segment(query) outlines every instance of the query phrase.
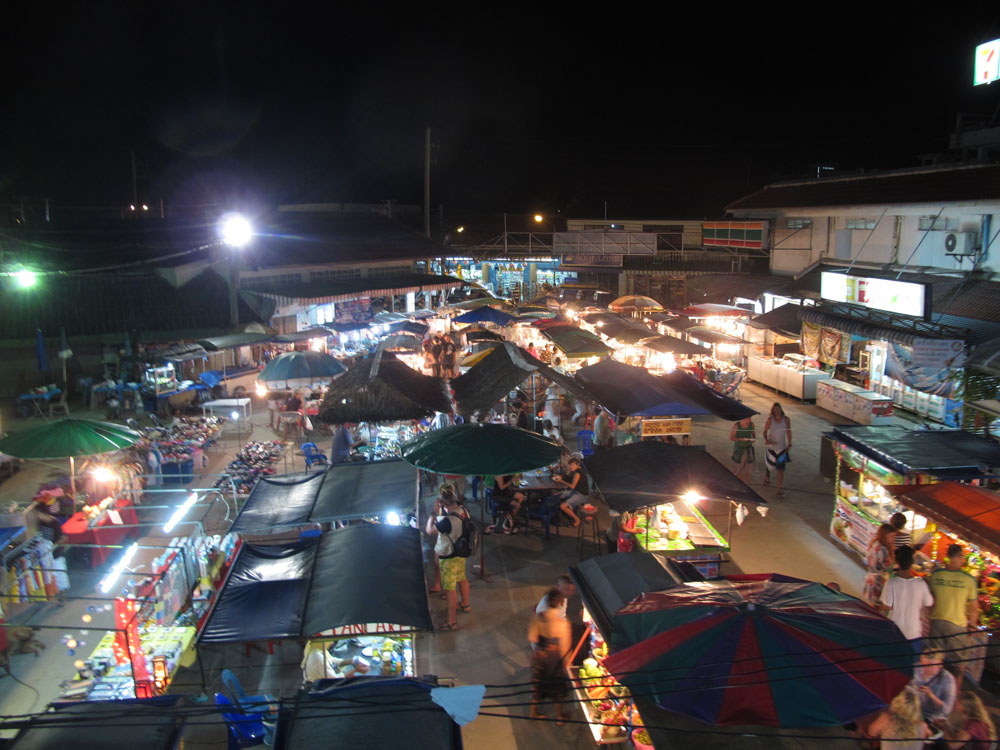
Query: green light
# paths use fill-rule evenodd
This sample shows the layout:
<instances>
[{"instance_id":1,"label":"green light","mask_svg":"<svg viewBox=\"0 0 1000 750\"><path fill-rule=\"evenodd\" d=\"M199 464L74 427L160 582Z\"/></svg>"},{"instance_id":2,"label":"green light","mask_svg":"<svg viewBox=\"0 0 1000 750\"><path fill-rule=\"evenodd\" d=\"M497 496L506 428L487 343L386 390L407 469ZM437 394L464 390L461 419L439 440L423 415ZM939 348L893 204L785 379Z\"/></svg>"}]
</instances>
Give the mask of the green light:
<instances>
[{"instance_id":1,"label":"green light","mask_svg":"<svg viewBox=\"0 0 1000 750\"><path fill-rule=\"evenodd\" d=\"M22 288L31 288L37 283L37 275L35 272L28 270L22 270L15 273L15 277L19 286Z\"/></svg>"}]
</instances>

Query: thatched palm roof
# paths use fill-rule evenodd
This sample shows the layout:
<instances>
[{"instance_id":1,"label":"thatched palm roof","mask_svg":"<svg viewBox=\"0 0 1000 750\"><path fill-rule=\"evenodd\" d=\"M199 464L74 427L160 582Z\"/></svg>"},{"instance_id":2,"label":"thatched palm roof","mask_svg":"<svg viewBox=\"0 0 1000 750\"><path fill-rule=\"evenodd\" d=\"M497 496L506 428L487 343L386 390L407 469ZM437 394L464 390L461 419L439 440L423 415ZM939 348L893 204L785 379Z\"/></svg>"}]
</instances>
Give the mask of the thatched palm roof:
<instances>
[{"instance_id":1,"label":"thatched palm roof","mask_svg":"<svg viewBox=\"0 0 1000 750\"><path fill-rule=\"evenodd\" d=\"M329 424L339 424L345 422L381 422L420 419L439 411L451 412L451 405L443 379L426 376L414 370L388 352L381 351L360 361L346 373L335 380L324 398L320 411L320 420Z\"/></svg>"}]
</instances>

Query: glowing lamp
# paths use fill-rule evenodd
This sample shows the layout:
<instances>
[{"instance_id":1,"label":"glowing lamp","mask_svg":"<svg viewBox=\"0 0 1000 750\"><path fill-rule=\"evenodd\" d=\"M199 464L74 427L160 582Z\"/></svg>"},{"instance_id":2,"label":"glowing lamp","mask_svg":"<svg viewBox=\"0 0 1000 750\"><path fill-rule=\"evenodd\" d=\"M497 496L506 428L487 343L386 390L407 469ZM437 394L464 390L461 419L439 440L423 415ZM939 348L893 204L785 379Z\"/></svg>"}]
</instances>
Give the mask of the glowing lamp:
<instances>
[{"instance_id":1,"label":"glowing lamp","mask_svg":"<svg viewBox=\"0 0 1000 750\"><path fill-rule=\"evenodd\" d=\"M239 419L240 415L241 414L237 411L232 411L230 417L235 421Z\"/></svg>"},{"instance_id":2,"label":"glowing lamp","mask_svg":"<svg viewBox=\"0 0 1000 750\"><path fill-rule=\"evenodd\" d=\"M267 386L260 382L258 382L255 387L256 395L261 398L263 398L267 396L269 390Z\"/></svg>"},{"instance_id":3,"label":"glowing lamp","mask_svg":"<svg viewBox=\"0 0 1000 750\"><path fill-rule=\"evenodd\" d=\"M96 481L103 483L111 482L114 478L114 474L111 469L105 466L99 466L94 468L91 474Z\"/></svg>"},{"instance_id":4,"label":"glowing lamp","mask_svg":"<svg viewBox=\"0 0 1000 750\"><path fill-rule=\"evenodd\" d=\"M401 518L398 512L393 511L389 511L386 516L386 520L389 525L397 526L401 525Z\"/></svg>"},{"instance_id":5,"label":"glowing lamp","mask_svg":"<svg viewBox=\"0 0 1000 750\"><path fill-rule=\"evenodd\" d=\"M696 491L692 489L684 493L681 497L683 500L689 503L695 503L706 498Z\"/></svg>"},{"instance_id":6,"label":"glowing lamp","mask_svg":"<svg viewBox=\"0 0 1000 750\"><path fill-rule=\"evenodd\" d=\"M231 213L223 216L219 223L218 228L220 238L225 244L235 248L240 248L248 244L253 236L253 228L249 221L242 215L235 213Z\"/></svg>"},{"instance_id":7,"label":"glowing lamp","mask_svg":"<svg viewBox=\"0 0 1000 750\"><path fill-rule=\"evenodd\" d=\"M15 273L15 278L19 287L24 288L31 288L37 283L37 275L35 272L28 270L20 270Z\"/></svg>"},{"instance_id":8,"label":"glowing lamp","mask_svg":"<svg viewBox=\"0 0 1000 750\"><path fill-rule=\"evenodd\" d=\"M100 591L105 594L109 593L114 584L124 571L138 550L138 543L133 543L126 551L120 560L102 581L99 586Z\"/></svg>"},{"instance_id":9,"label":"glowing lamp","mask_svg":"<svg viewBox=\"0 0 1000 750\"><path fill-rule=\"evenodd\" d=\"M162 528L163 533L170 533L174 528L183 518L197 500L198 496L196 492L191 492L185 501L177 508L168 521Z\"/></svg>"}]
</instances>

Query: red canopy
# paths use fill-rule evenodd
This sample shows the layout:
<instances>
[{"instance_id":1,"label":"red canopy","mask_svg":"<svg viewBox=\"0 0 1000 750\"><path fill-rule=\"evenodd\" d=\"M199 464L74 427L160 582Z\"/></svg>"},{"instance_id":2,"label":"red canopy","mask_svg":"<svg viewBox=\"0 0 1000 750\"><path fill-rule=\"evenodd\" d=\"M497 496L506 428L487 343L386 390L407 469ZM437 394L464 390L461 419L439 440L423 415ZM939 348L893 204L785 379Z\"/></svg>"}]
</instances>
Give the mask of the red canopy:
<instances>
[{"instance_id":1,"label":"red canopy","mask_svg":"<svg viewBox=\"0 0 1000 750\"><path fill-rule=\"evenodd\" d=\"M898 493L901 502L915 511L957 533L967 540L996 554L1000 554L1000 494L974 486L947 481L938 483L906 488L906 492Z\"/></svg>"}]
</instances>

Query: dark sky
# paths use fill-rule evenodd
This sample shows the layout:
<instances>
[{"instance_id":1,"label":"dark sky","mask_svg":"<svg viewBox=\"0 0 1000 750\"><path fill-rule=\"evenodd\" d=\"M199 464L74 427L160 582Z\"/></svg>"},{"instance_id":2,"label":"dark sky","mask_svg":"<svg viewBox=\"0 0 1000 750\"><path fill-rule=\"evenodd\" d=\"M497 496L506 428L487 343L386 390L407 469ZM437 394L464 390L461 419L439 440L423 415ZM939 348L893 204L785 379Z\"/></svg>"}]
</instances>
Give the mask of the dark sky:
<instances>
[{"instance_id":1,"label":"dark sky","mask_svg":"<svg viewBox=\"0 0 1000 750\"><path fill-rule=\"evenodd\" d=\"M1000 24L907 10L876 15L860 6L800 6L794 16L759 9L736 17L720 4L695 17L613 3L554 14L524 8L466 4L445 12L429 5L405 15L380 4L378 14L339 7L324 15L308 15L302 6L204 3L22 5L2 33L6 75L0 189L6 197L53 198L54 206L119 206L131 199L130 151L135 150L140 166L140 199L176 204L214 202L233 204L340 200L422 202L424 127L431 126L436 147L431 201L451 216L472 212L560 211L570 215L600 214L605 200L611 215L719 216L725 204L771 180L806 175L822 162L845 170L915 165L915 153L942 150L958 110L992 115L1000 104L1000 84L974 89L970 86L973 46L1000 34Z\"/></svg>"}]
</instances>

